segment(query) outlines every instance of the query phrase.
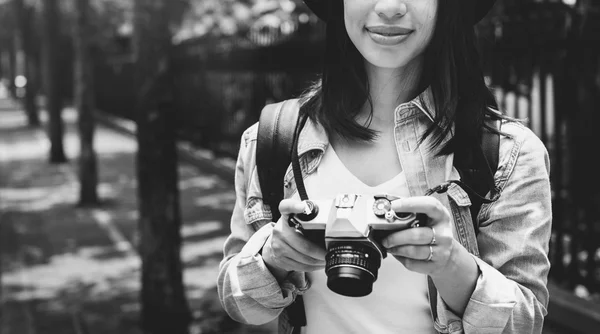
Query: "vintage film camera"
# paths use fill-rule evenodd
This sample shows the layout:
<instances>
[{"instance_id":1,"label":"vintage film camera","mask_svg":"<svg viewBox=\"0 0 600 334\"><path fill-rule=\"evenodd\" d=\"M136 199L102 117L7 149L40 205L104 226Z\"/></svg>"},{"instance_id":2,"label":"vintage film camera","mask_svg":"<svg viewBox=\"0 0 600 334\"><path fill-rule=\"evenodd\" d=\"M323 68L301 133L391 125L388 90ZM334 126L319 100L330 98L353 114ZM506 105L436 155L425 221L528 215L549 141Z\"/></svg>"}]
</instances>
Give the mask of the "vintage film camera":
<instances>
[{"instance_id":1,"label":"vintage film camera","mask_svg":"<svg viewBox=\"0 0 600 334\"><path fill-rule=\"evenodd\" d=\"M354 297L366 296L371 293L381 262L388 255L385 249L381 244L382 239L393 232L414 227L424 226L427 220L426 214L406 213L396 213L391 208L391 201L400 198L386 194L371 196L366 196L355 194L341 194L332 200L305 201L308 209L302 214L293 215L289 223L302 233L310 240L322 246L327 250L325 271L327 276L327 285L330 290L342 295Z\"/></svg>"}]
</instances>

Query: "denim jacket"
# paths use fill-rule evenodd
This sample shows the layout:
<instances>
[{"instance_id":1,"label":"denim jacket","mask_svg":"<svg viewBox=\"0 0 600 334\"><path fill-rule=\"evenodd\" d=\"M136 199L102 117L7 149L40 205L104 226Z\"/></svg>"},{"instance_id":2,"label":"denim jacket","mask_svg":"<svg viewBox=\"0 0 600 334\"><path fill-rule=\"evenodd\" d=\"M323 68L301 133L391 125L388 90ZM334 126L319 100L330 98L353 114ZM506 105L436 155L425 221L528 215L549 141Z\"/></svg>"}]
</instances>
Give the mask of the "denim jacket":
<instances>
[{"instance_id":1,"label":"denim jacket","mask_svg":"<svg viewBox=\"0 0 600 334\"><path fill-rule=\"evenodd\" d=\"M479 267L480 275L462 318L450 311L438 294L434 323L438 333L541 333L547 309L549 294L546 286L550 263L547 255L551 230L551 189L549 179L549 157L545 146L531 130L517 122L503 121L500 143L499 165L495 177L495 185L502 193L498 201L482 206L478 216L480 231L475 234L469 209L471 203L466 191L452 183L447 193L434 195L447 207L453 218L454 236L472 255ZM236 201L231 220L231 232L224 245L224 257L220 264L218 279L218 292L222 305L232 319L247 324L264 324L279 317L279 333L291 333L291 328L285 308L311 286L304 272L293 272L281 283L267 269L260 252L274 225L269 206L263 203L255 162L257 123L243 132L235 175ZM419 145L418 140L432 123L431 108L423 108L418 98L397 107L395 111L395 142L411 196L418 196L447 180L458 180L458 174L453 165L453 155L437 156L428 147L430 137ZM329 143L323 127L308 120L300 135L298 150L302 172L305 177L316 170ZM283 183L285 199L291 197L296 190L291 166L287 171Z\"/></svg>"}]
</instances>

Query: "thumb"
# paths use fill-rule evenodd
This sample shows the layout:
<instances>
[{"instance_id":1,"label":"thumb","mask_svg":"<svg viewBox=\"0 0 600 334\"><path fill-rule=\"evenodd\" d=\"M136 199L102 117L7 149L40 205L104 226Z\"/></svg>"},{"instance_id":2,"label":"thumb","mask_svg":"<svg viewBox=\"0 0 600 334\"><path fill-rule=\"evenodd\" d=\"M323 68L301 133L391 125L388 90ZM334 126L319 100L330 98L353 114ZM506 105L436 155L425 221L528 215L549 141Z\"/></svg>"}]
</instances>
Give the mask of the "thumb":
<instances>
[{"instance_id":1,"label":"thumb","mask_svg":"<svg viewBox=\"0 0 600 334\"><path fill-rule=\"evenodd\" d=\"M296 231L297 225L294 229L294 223L290 221L290 216L306 212L309 209L306 203L302 201L294 199L285 199L280 202L279 206L279 210L281 214L281 217L278 223L281 223L282 227L282 231L290 232L292 231Z\"/></svg>"},{"instance_id":2,"label":"thumb","mask_svg":"<svg viewBox=\"0 0 600 334\"><path fill-rule=\"evenodd\" d=\"M279 210L282 215L287 215L304 213L309 209L306 203L303 201L298 200L294 199L285 199L280 202L279 206Z\"/></svg>"}]
</instances>

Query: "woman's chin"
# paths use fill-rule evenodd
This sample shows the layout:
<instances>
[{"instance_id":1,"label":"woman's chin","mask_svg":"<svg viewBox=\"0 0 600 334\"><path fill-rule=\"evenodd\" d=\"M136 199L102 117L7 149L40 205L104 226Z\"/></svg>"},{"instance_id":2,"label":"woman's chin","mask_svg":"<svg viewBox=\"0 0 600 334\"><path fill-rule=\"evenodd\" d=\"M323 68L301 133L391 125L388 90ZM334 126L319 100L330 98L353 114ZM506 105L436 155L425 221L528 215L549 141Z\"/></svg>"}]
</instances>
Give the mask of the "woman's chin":
<instances>
[{"instance_id":1,"label":"woman's chin","mask_svg":"<svg viewBox=\"0 0 600 334\"><path fill-rule=\"evenodd\" d=\"M396 56L394 59L387 59L380 57L375 58L377 59L370 58L372 59L367 59L371 65L372 64L375 67L383 69L390 69L390 70L403 68L406 66L407 62L403 61Z\"/></svg>"}]
</instances>

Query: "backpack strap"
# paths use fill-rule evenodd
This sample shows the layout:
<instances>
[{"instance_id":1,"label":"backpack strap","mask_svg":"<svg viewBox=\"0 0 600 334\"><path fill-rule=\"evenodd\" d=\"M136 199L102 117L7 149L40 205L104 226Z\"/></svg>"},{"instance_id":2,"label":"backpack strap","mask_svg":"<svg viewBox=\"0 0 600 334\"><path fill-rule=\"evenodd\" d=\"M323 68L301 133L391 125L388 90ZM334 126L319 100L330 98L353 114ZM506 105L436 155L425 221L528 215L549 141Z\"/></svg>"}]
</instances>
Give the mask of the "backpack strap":
<instances>
[{"instance_id":1,"label":"backpack strap","mask_svg":"<svg viewBox=\"0 0 600 334\"><path fill-rule=\"evenodd\" d=\"M277 221L281 215L278 209L279 202L283 199L283 180L287 169L290 164L295 127L298 119L299 109L297 100L288 100L274 104L270 104L264 107L260 115L258 128L256 152L256 162L259 181L264 202L269 205L272 215L272 221Z\"/></svg>"},{"instance_id":2,"label":"backpack strap","mask_svg":"<svg viewBox=\"0 0 600 334\"><path fill-rule=\"evenodd\" d=\"M283 198L283 181L286 171L290 164L293 149L294 137L299 116L299 109L298 100L287 100L282 102L265 106L261 112L258 128L256 151L256 162L260 185L264 203L269 205L272 215L272 221L277 221L281 216L278 207L280 202ZM293 333L300 333L301 327L306 325L306 319L303 300L300 294L286 310L290 323L294 327Z\"/></svg>"}]
</instances>

